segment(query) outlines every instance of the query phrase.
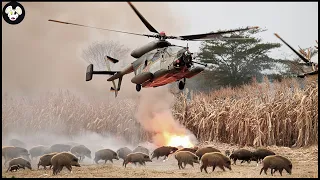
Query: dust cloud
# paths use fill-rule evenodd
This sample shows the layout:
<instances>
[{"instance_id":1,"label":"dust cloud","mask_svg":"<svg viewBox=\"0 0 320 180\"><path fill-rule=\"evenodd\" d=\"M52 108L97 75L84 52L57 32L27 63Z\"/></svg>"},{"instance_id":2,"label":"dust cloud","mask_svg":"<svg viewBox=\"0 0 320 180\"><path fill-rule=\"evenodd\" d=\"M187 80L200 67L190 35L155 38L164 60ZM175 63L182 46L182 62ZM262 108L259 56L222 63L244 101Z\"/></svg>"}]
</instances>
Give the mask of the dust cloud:
<instances>
[{"instance_id":1,"label":"dust cloud","mask_svg":"<svg viewBox=\"0 0 320 180\"><path fill-rule=\"evenodd\" d=\"M93 43L108 40L118 42L132 50L154 40L138 36L125 35L116 33L72 26L49 22L48 19L53 19L72 22L86 25L119 30L146 34L150 33L135 14L128 4L124 2L110 2L106 3L94 2L73 3L69 2L21 2L26 12L24 20L18 25L9 25L3 19L2 24L2 96L5 94L11 97L22 97L26 100L30 99L34 99L48 92L64 90L68 89L71 92L82 98L97 98L101 101L118 100L114 98L114 94L109 92L111 84L105 80L109 77L103 76L94 76L92 81L88 82L85 81L85 74L88 63L81 58L82 51ZM165 30L167 34L179 34L182 26L186 28L185 23L182 17L173 16L172 12L167 3L139 3L133 2L135 6L152 25L159 31ZM59 136L59 132L63 132L63 128L70 127L71 125L65 126L62 124L60 129L48 129L42 133L32 134L32 129L24 129L22 127L5 131L13 133L23 141L27 141L30 146L45 143L66 142L69 137ZM89 143L106 145L106 147L113 143L117 144L119 141L112 141L114 138L103 139L94 132L86 132L90 135L79 135L76 140L80 143L88 144ZM130 81L134 74L131 74L124 77L121 90L117 99L126 98L138 98L140 94L135 91L135 86ZM126 58L122 60L130 64L134 59L128 54ZM16 119L24 123L28 123L28 119L19 118L19 115L15 114ZM12 138L12 134L8 135L3 133L3 140ZM31 119L35 112L26 112ZM6 129L6 124L2 124L2 130ZM2 7L6 4L2 1ZM154 12L159 10L159 14Z\"/></svg>"},{"instance_id":2,"label":"dust cloud","mask_svg":"<svg viewBox=\"0 0 320 180\"><path fill-rule=\"evenodd\" d=\"M169 136L168 138L164 133L168 133L170 137L170 135L184 136L188 136L192 144L196 145L197 141L195 136L187 129L177 121L174 118L171 111L171 105L173 105L174 97L169 91L168 86L160 87L151 90L149 89L144 89L143 94L140 98L138 109L136 116L136 118L141 124L146 131L151 132L156 134L153 137L153 143L158 146L167 145Z\"/></svg>"},{"instance_id":3,"label":"dust cloud","mask_svg":"<svg viewBox=\"0 0 320 180\"><path fill-rule=\"evenodd\" d=\"M2 53L2 93L7 92L12 94L25 95L36 94L59 89L70 89L85 96L98 96L102 98L108 96L111 83L106 81L107 77L100 76L94 77L93 81L85 82L85 73L87 64L81 57L82 50L97 41L112 40L121 43L132 50L154 39L150 39L138 36L126 35L111 32L72 26L49 22L48 19L53 19L106 28L141 33L149 33L147 29L126 2L110 2L106 3L94 2L73 3L69 2L21 2L27 12L23 22L15 26L7 24L3 19L2 24ZM184 24L182 19L173 17L170 9L168 3L151 3L133 3L136 7L158 31L165 30L171 33L178 33L181 28ZM125 76L123 80L122 92L118 96L126 96L126 92L131 96L136 95L134 85L130 82L131 76ZM123 60L129 63L134 60L128 53L127 58ZM164 13L155 13L151 10L160 10ZM2 7L6 4L2 1ZM175 23L179 19L179 24Z\"/></svg>"}]
</instances>

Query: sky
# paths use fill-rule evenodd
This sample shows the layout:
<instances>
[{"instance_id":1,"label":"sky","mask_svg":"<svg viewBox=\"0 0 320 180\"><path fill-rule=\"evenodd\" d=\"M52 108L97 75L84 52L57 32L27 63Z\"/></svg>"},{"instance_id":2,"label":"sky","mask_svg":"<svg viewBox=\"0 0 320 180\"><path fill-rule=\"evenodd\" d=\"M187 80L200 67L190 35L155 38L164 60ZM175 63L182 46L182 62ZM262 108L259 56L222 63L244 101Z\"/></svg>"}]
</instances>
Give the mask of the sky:
<instances>
[{"instance_id":1,"label":"sky","mask_svg":"<svg viewBox=\"0 0 320 180\"><path fill-rule=\"evenodd\" d=\"M19 25L11 25L2 20L2 93L6 92L29 93L45 92L46 90L68 88L79 90L86 95L95 94L99 97L109 91L110 85L103 76L95 76L91 82L85 82L85 71L88 64L81 56L82 51L94 42L109 41L115 41L133 50L155 39L72 26L49 22L48 19L54 19L98 27L146 34L150 33L126 2L32 2L21 2L27 12L24 19ZM252 2L140 2L132 2L147 20L159 31L165 31L167 35L185 35L205 33L222 29L232 29L249 26L259 26L269 30L258 35L266 42L283 43L272 34L277 33L297 50L299 46L304 48L316 45L315 41L318 37L318 2L312 2ZM272 53L272 57L281 58L294 53L285 45ZM130 74L123 79L123 91L128 89L127 94L134 93L134 85L130 81L134 74ZM191 52L197 52L200 44L199 42L188 42ZM136 60L128 54L126 58L119 60L127 64ZM181 45L187 45L186 41L169 40L174 44ZM7 3L2 2L2 8ZM116 68L112 70L121 70Z\"/></svg>"},{"instance_id":2,"label":"sky","mask_svg":"<svg viewBox=\"0 0 320 180\"><path fill-rule=\"evenodd\" d=\"M298 51L299 47L304 48L316 45L315 40L318 40L318 2L169 2L170 6L179 17L183 14L188 21L187 26L182 27L184 35L193 34L204 33L221 29L234 29L239 27L254 26L258 26L269 30L261 33L257 36L260 37L266 42L274 42L283 44L283 46L277 50L274 50L271 55L279 58L287 56L294 53L278 39L274 35L273 33L277 33L290 45ZM190 50L197 51L200 45L200 42L189 42ZM317 55L311 60L317 62Z\"/></svg>"}]
</instances>

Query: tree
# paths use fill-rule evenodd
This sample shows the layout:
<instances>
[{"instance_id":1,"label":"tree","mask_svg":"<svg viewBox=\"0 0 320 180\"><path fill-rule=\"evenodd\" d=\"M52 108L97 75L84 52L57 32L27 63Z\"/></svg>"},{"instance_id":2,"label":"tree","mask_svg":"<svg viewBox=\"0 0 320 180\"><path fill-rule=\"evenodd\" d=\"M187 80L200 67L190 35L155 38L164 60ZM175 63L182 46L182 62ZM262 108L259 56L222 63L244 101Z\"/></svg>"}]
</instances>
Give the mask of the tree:
<instances>
[{"instance_id":1,"label":"tree","mask_svg":"<svg viewBox=\"0 0 320 180\"><path fill-rule=\"evenodd\" d=\"M82 54L82 58L88 62L89 63L94 64L97 69L101 70L105 70L106 66L105 57L107 55L114 58L118 59L121 64L122 68L126 65L125 61L123 59L127 56L130 49L125 47L125 46L118 43L119 42L107 41L102 41L100 42L95 42L86 49L83 50Z\"/></svg>"},{"instance_id":2,"label":"tree","mask_svg":"<svg viewBox=\"0 0 320 180\"><path fill-rule=\"evenodd\" d=\"M279 47L282 45L279 43L263 43L261 39L251 36L253 35L267 30L261 30L251 30L231 35L230 37L235 38L250 38L248 39L242 39L224 40L226 39L211 41L205 41L201 43L200 50L197 57L201 62L208 63L213 71L213 75L212 79L215 79L218 85L224 86L229 85L233 87L236 86L247 83L252 80L252 77L261 76L261 71L267 69L271 69L274 65L271 58L266 54L271 50Z\"/></svg>"}]
</instances>

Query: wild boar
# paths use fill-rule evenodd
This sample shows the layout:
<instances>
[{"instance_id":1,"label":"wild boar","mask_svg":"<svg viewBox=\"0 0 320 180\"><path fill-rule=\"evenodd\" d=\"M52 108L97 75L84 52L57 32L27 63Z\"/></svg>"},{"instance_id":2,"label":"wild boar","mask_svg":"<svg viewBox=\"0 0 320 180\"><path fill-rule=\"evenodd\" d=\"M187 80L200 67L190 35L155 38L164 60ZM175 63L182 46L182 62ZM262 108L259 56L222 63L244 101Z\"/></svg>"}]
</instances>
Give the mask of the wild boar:
<instances>
[{"instance_id":1,"label":"wild boar","mask_svg":"<svg viewBox=\"0 0 320 180\"><path fill-rule=\"evenodd\" d=\"M74 142L66 142L68 143L64 143L71 146L72 147L81 145L81 144Z\"/></svg>"},{"instance_id":2,"label":"wild boar","mask_svg":"<svg viewBox=\"0 0 320 180\"><path fill-rule=\"evenodd\" d=\"M256 149L253 153L254 157L257 162L257 163L262 160L267 156L271 155L275 155L276 154L272 151L264 148L260 148Z\"/></svg>"},{"instance_id":3,"label":"wild boar","mask_svg":"<svg viewBox=\"0 0 320 180\"><path fill-rule=\"evenodd\" d=\"M216 152L221 152L221 151L215 148L211 147L205 147L198 149L195 154L199 157L200 160L205 153Z\"/></svg>"},{"instance_id":4,"label":"wild boar","mask_svg":"<svg viewBox=\"0 0 320 180\"><path fill-rule=\"evenodd\" d=\"M14 158L21 157L25 158L26 160L31 161L31 160L29 156L28 150L20 147L9 146L6 146L2 147L2 155L5 159L4 165L6 165L6 163L10 160Z\"/></svg>"},{"instance_id":5,"label":"wild boar","mask_svg":"<svg viewBox=\"0 0 320 180\"><path fill-rule=\"evenodd\" d=\"M19 165L11 165L13 166L9 166L8 170L6 172L10 171L11 172L16 171L21 168L25 169L25 168Z\"/></svg>"},{"instance_id":6,"label":"wild boar","mask_svg":"<svg viewBox=\"0 0 320 180\"><path fill-rule=\"evenodd\" d=\"M69 150L73 147L71 145L63 144L55 144L50 147L51 152L66 152L71 151Z\"/></svg>"},{"instance_id":7,"label":"wild boar","mask_svg":"<svg viewBox=\"0 0 320 180\"><path fill-rule=\"evenodd\" d=\"M9 171L11 166L15 165L19 165L20 167L24 169L26 167L31 170L32 170L31 163L25 159L20 157L19 158L15 158L11 160L10 159L9 165L9 169L8 167L7 172Z\"/></svg>"},{"instance_id":8,"label":"wild boar","mask_svg":"<svg viewBox=\"0 0 320 180\"><path fill-rule=\"evenodd\" d=\"M95 157L94 160L97 165L98 163L98 161L101 160L105 160L105 165L108 160L112 162L113 164L113 159L119 160L119 158L117 154L117 153L110 149L102 149L100 150L95 153Z\"/></svg>"},{"instance_id":9,"label":"wild boar","mask_svg":"<svg viewBox=\"0 0 320 180\"><path fill-rule=\"evenodd\" d=\"M51 154L46 154L40 157L38 164L38 170L40 166L43 166L45 170L46 168L46 166L50 166L49 168L50 170L52 166L51 161L52 157L57 154L59 153L49 153Z\"/></svg>"},{"instance_id":10,"label":"wild boar","mask_svg":"<svg viewBox=\"0 0 320 180\"><path fill-rule=\"evenodd\" d=\"M230 150L226 150L225 153L226 156L230 156Z\"/></svg>"},{"instance_id":11,"label":"wild boar","mask_svg":"<svg viewBox=\"0 0 320 180\"><path fill-rule=\"evenodd\" d=\"M224 155L220 153L221 154L217 153L213 152L214 153L206 153L202 156L201 160L202 164L200 167L200 169L201 173L203 168L207 174L207 167L213 166L212 171L212 172L214 171L216 166L217 166L224 171L225 171L224 167L229 168L227 169L232 170L231 167L231 163L230 159L226 159L223 157Z\"/></svg>"},{"instance_id":12,"label":"wild boar","mask_svg":"<svg viewBox=\"0 0 320 180\"><path fill-rule=\"evenodd\" d=\"M125 169L128 163L134 163L136 166L136 163L139 163L141 165L145 165L145 162L152 162L152 161L149 156L150 155L144 154L146 153L137 152L136 153L132 153L128 154L123 163L123 166L125 166Z\"/></svg>"},{"instance_id":13,"label":"wild boar","mask_svg":"<svg viewBox=\"0 0 320 180\"><path fill-rule=\"evenodd\" d=\"M282 172L284 168L291 176L292 170L292 165L291 161L284 157L277 155L272 155L265 157L262 161L262 167L260 173L261 174L263 170L264 172L267 176L267 171L269 167L271 170L271 175L272 175L278 170L281 176L282 176ZM273 171L274 169L274 173Z\"/></svg>"},{"instance_id":14,"label":"wild boar","mask_svg":"<svg viewBox=\"0 0 320 180\"><path fill-rule=\"evenodd\" d=\"M239 149L235 151L230 155L230 160L231 158L234 162L235 165L237 160L242 160L241 163L241 164L245 161L247 161L249 164L254 157L253 153L251 151L244 149Z\"/></svg>"},{"instance_id":15,"label":"wild boar","mask_svg":"<svg viewBox=\"0 0 320 180\"><path fill-rule=\"evenodd\" d=\"M149 155L149 150L146 148L142 146L138 146L131 152L135 153L138 152L145 153L145 154Z\"/></svg>"},{"instance_id":16,"label":"wild boar","mask_svg":"<svg viewBox=\"0 0 320 180\"><path fill-rule=\"evenodd\" d=\"M72 166L81 167L79 163L79 159L72 154L68 152L60 152L62 153L58 153L51 158L51 162L53 171L53 175L55 175L61 171L63 167L66 167L71 173L72 171Z\"/></svg>"},{"instance_id":17,"label":"wild boar","mask_svg":"<svg viewBox=\"0 0 320 180\"><path fill-rule=\"evenodd\" d=\"M189 151L180 151L180 150L175 154L175 159L178 161L178 165L179 169L184 169L186 166L186 164L190 164L193 168L194 167L193 163L198 163L199 165L199 160L198 156L193 153ZM184 166L182 166L182 163L184 163Z\"/></svg>"},{"instance_id":18,"label":"wild boar","mask_svg":"<svg viewBox=\"0 0 320 180\"><path fill-rule=\"evenodd\" d=\"M151 159L155 158L156 157L158 161L159 157L165 156L164 157L164 161L167 157L168 158L169 155L176 152L178 149L178 148L170 146L164 146L160 147L154 150L152 154L150 155L152 155Z\"/></svg>"},{"instance_id":19,"label":"wild boar","mask_svg":"<svg viewBox=\"0 0 320 180\"><path fill-rule=\"evenodd\" d=\"M86 146L82 145L78 145L73 147L72 147L70 151L77 157L80 157L80 162L84 160L85 157L87 157L91 159L91 152Z\"/></svg>"},{"instance_id":20,"label":"wild boar","mask_svg":"<svg viewBox=\"0 0 320 180\"><path fill-rule=\"evenodd\" d=\"M11 139L9 143L11 146L19 147L24 148L26 148L26 144L23 142L17 139Z\"/></svg>"},{"instance_id":21,"label":"wild boar","mask_svg":"<svg viewBox=\"0 0 320 180\"><path fill-rule=\"evenodd\" d=\"M124 147L117 150L118 157L124 160L125 160L126 156L131 153L132 153L132 149L131 151L128 147Z\"/></svg>"},{"instance_id":22,"label":"wild boar","mask_svg":"<svg viewBox=\"0 0 320 180\"><path fill-rule=\"evenodd\" d=\"M41 145L37 146L36 146L30 149L29 151L31 158L31 160L36 157L38 157L44 155L46 150L50 148L49 147Z\"/></svg>"}]
</instances>

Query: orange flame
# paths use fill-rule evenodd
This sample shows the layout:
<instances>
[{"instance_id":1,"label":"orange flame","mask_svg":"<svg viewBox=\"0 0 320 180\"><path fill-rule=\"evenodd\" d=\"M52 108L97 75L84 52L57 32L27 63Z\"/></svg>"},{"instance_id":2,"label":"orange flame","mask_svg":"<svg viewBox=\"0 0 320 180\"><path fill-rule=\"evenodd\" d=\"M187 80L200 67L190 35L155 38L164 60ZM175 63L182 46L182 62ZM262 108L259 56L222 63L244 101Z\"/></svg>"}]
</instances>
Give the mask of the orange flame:
<instances>
[{"instance_id":1,"label":"orange flame","mask_svg":"<svg viewBox=\"0 0 320 180\"><path fill-rule=\"evenodd\" d=\"M166 132L163 132L163 136L166 142L165 143L166 146L172 146L176 147L181 146L186 148L189 147L193 147L194 145L191 141L189 136L185 135L179 135Z\"/></svg>"}]
</instances>

